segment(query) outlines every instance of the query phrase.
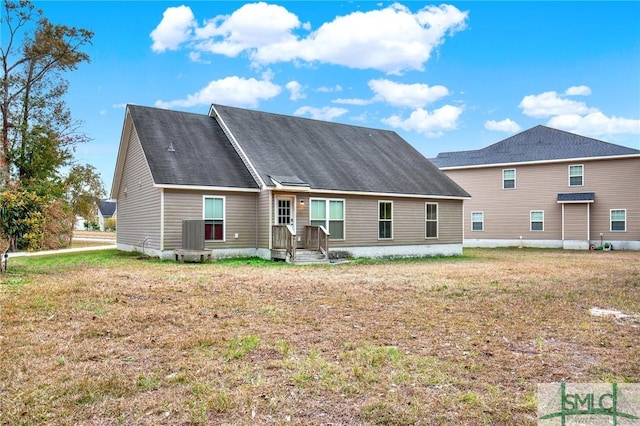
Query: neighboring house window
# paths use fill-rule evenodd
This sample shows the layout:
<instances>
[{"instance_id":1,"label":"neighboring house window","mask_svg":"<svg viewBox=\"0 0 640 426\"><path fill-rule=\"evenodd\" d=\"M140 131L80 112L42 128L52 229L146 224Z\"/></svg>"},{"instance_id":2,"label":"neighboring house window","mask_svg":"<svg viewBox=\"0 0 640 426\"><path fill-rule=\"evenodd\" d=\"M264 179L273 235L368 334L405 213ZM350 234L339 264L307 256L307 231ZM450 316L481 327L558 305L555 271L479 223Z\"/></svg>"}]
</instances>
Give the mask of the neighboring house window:
<instances>
[{"instance_id":1,"label":"neighboring house window","mask_svg":"<svg viewBox=\"0 0 640 426\"><path fill-rule=\"evenodd\" d=\"M205 231L205 240L214 241L224 241L224 197L204 197L204 209Z\"/></svg>"},{"instance_id":2,"label":"neighboring house window","mask_svg":"<svg viewBox=\"0 0 640 426\"><path fill-rule=\"evenodd\" d=\"M425 238L438 238L438 203L426 203L425 208L425 219L426 223L425 230Z\"/></svg>"},{"instance_id":3,"label":"neighboring house window","mask_svg":"<svg viewBox=\"0 0 640 426\"><path fill-rule=\"evenodd\" d=\"M533 231L544 231L544 211L531 211L530 214L530 230Z\"/></svg>"},{"instance_id":4,"label":"neighboring house window","mask_svg":"<svg viewBox=\"0 0 640 426\"><path fill-rule=\"evenodd\" d=\"M329 240L343 240L345 237L344 204L344 200L324 199L311 199L310 221L312 226L323 226L330 233Z\"/></svg>"},{"instance_id":5,"label":"neighboring house window","mask_svg":"<svg viewBox=\"0 0 640 426\"><path fill-rule=\"evenodd\" d=\"M379 201L379 232L378 239L392 239L393 237L392 220L393 216L392 211L393 207L393 203L390 201Z\"/></svg>"},{"instance_id":6,"label":"neighboring house window","mask_svg":"<svg viewBox=\"0 0 640 426\"><path fill-rule=\"evenodd\" d=\"M569 186L583 186L583 182L584 170L583 165L569 165Z\"/></svg>"},{"instance_id":7,"label":"neighboring house window","mask_svg":"<svg viewBox=\"0 0 640 426\"><path fill-rule=\"evenodd\" d=\"M610 212L610 229L612 232L615 231L626 232L626 209L615 209L617 210L612 209Z\"/></svg>"},{"instance_id":8,"label":"neighboring house window","mask_svg":"<svg viewBox=\"0 0 640 426\"><path fill-rule=\"evenodd\" d=\"M516 170L514 169L503 169L502 173L503 175L503 189L515 189L516 187Z\"/></svg>"},{"instance_id":9,"label":"neighboring house window","mask_svg":"<svg viewBox=\"0 0 640 426\"><path fill-rule=\"evenodd\" d=\"M472 231L484 231L484 213L482 212L473 212L471 213Z\"/></svg>"}]
</instances>

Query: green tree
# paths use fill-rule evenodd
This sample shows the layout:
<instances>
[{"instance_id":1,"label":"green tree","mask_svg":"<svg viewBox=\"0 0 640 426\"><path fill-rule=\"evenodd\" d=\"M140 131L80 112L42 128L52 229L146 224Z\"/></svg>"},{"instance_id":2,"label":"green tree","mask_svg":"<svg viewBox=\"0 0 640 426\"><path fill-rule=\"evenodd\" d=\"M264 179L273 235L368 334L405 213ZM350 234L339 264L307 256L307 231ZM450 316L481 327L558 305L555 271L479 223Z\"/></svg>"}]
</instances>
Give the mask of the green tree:
<instances>
[{"instance_id":1,"label":"green tree","mask_svg":"<svg viewBox=\"0 0 640 426\"><path fill-rule=\"evenodd\" d=\"M67 199L71 207L71 211L76 215L81 216L88 220L94 219L96 214L96 209L105 193L104 187L101 178L99 174L93 166L87 164L85 165L76 165L72 167L64 183L66 189Z\"/></svg>"},{"instance_id":2,"label":"green tree","mask_svg":"<svg viewBox=\"0 0 640 426\"><path fill-rule=\"evenodd\" d=\"M43 219L43 209L46 203L44 199L33 192L17 188L8 188L0 193L0 229L5 238L9 241L10 248L15 249L20 245L21 239L25 236L33 235L39 233Z\"/></svg>"},{"instance_id":3,"label":"green tree","mask_svg":"<svg viewBox=\"0 0 640 426\"><path fill-rule=\"evenodd\" d=\"M62 77L63 73L74 70L82 63L89 61L89 57L82 49L91 43L93 33L89 30L53 24L27 0L3 2L3 13L0 22L3 27L3 38L0 50L0 65L3 71L0 83L0 112L2 123L0 138L0 184L7 186L13 181L25 180L25 184L40 181L44 178L56 181L62 167L70 164L74 145L88 141L88 137L79 131L81 122L73 119L63 99L68 89L68 82Z\"/></svg>"}]
</instances>

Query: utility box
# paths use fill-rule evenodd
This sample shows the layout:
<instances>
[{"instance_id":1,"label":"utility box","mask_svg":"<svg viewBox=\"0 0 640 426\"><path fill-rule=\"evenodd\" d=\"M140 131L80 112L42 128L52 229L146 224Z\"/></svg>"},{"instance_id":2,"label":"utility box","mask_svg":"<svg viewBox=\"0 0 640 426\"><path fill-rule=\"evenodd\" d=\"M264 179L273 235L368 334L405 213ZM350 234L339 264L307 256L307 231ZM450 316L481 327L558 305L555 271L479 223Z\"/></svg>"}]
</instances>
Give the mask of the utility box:
<instances>
[{"instance_id":1,"label":"utility box","mask_svg":"<svg viewBox=\"0 0 640 426\"><path fill-rule=\"evenodd\" d=\"M187 250L205 250L205 220L182 220L182 249Z\"/></svg>"}]
</instances>

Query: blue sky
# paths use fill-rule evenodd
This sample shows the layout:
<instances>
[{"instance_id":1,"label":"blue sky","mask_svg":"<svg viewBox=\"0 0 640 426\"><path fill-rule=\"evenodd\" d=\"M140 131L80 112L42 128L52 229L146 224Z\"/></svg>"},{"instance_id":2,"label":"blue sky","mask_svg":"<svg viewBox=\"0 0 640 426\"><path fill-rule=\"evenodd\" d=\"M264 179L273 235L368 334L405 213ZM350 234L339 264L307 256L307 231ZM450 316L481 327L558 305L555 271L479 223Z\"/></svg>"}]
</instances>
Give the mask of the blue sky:
<instances>
[{"instance_id":1,"label":"blue sky","mask_svg":"<svg viewBox=\"0 0 640 426\"><path fill-rule=\"evenodd\" d=\"M540 124L640 149L640 2L506 2L473 1L469 2L298 1L270 2L211 1L172 2L154 1L34 1L52 22L94 30L93 45L86 50L92 61L66 76L70 83L67 101L74 117L84 122L83 130L93 140L77 148L76 159L97 167L109 192L127 103L207 114L211 103L223 104L396 131L427 157L435 157L439 152L478 149Z\"/></svg>"}]
</instances>

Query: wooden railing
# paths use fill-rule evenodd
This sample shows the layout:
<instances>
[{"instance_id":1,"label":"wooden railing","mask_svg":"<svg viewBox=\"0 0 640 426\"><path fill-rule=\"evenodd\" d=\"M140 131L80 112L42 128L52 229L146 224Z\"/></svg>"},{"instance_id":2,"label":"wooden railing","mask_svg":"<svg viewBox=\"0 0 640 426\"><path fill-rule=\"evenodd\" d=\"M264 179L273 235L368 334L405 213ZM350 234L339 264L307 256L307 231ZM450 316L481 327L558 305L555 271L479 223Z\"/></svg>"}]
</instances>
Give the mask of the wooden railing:
<instances>
[{"instance_id":1,"label":"wooden railing","mask_svg":"<svg viewBox=\"0 0 640 426\"><path fill-rule=\"evenodd\" d=\"M311 250L317 250L321 252L325 257L325 259L328 259L329 243L329 234L326 229L322 226L313 226L309 225L305 227L304 240L305 248Z\"/></svg>"},{"instance_id":2,"label":"wooden railing","mask_svg":"<svg viewBox=\"0 0 640 426\"><path fill-rule=\"evenodd\" d=\"M289 256L291 260L295 260L296 240L296 235L295 228L290 225L272 225L272 248L278 250L285 250L287 255Z\"/></svg>"}]
</instances>

